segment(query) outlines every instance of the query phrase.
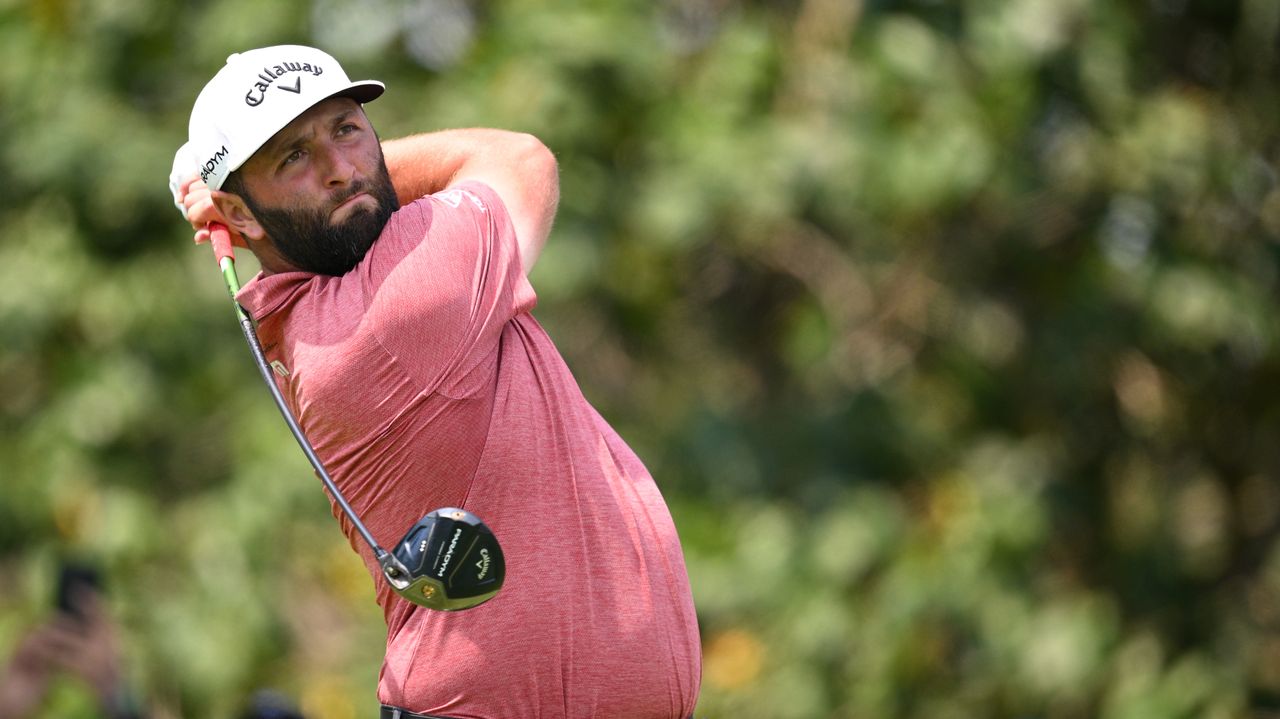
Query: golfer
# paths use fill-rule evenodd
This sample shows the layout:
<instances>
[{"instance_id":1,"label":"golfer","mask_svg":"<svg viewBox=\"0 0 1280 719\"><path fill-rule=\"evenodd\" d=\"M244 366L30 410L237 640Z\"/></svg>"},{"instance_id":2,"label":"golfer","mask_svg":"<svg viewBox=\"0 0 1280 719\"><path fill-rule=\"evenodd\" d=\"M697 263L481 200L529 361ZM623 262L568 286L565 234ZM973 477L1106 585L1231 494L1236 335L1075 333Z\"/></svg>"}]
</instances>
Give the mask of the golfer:
<instances>
[{"instance_id":1,"label":"golfer","mask_svg":"<svg viewBox=\"0 0 1280 719\"><path fill-rule=\"evenodd\" d=\"M263 267L236 298L254 318L278 385L332 477L381 545L389 546L430 508L458 505L482 517L500 539L507 559L507 583L495 599L467 612L428 611L396 596L350 522L334 507L344 532L369 569L387 625L387 645L378 687L383 717L597 717L686 719L692 714L700 684L700 645L691 592L675 526L655 483L637 456L588 403L554 345L531 314L537 295L527 279L551 228L559 193L556 159L530 135L486 129L450 130L381 142L362 106L383 94L381 82L352 82L334 58L312 47L275 46L232 55L195 100L188 142L177 154L170 189L202 242L209 222L224 222Z\"/></svg>"}]
</instances>

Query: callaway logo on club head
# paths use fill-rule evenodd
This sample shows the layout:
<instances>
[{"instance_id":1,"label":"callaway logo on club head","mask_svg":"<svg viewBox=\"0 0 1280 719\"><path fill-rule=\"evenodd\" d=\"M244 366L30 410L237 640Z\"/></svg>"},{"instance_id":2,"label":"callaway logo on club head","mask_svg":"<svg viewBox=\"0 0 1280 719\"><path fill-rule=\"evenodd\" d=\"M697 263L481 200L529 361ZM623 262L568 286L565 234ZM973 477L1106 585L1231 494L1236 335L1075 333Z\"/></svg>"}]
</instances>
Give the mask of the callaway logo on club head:
<instances>
[{"instance_id":1,"label":"callaway logo on club head","mask_svg":"<svg viewBox=\"0 0 1280 719\"><path fill-rule=\"evenodd\" d=\"M261 104L266 98L266 92L276 80L289 73L310 73L316 77L324 73L321 66L308 63L284 62L271 68L264 67L257 76L258 80L246 94L245 99L246 104L255 107ZM278 89L300 94L302 77L297 76L291 86L283 81L278 85Z\"/></svg>"},{"instance_id":2,"label":"callaway logo on club head","mask_svg":"<svg viewBox=\"0 0 1280 719\"><path fill-rule=\"evenodd\" d=\"M482 580L487 575L490 567L490 556L488 550L484 548L480 548L480 555L481 558L475 565L479 571L476 580Z\"/></svg>"}]
</instances>

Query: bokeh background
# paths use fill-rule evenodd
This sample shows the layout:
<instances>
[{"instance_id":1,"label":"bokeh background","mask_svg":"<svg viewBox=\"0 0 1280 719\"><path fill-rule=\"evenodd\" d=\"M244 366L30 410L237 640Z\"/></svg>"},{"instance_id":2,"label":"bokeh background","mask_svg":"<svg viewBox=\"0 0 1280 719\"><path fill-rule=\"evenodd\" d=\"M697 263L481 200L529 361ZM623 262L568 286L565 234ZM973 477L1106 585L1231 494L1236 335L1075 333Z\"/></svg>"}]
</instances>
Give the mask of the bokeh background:
<instances>
[{"instance_id":1,"label":"bokeh background","mask_svg":"<svg viewBox=\"0 0 1280 719\"><path fill-rule=\"evenodd\" d=\"M353 78L381 78L390 90L368 112L384 137L444 127L492 126L535 132L559 155L564 193L558 222L534 276L538 311L590 398L637 450L660 482L682 533L705 644L700 717L1144 718L1280 716L1280 333L1276 312L1280 265L1280 4L1272 0L209 0L0 0L0 650L49 613L52 578L62 556L90 556L105 568L134 687L174 717L230 717L256 689L277 688L320 719L370 717L384 633L367 576L333 523L322 491L258 382L213 263L171 206L165 180L196 92L233 50L285 42L317 44L340 58ZM82 686L60 684L45 717L94 717Z\"/></svg>"}]
</instances>

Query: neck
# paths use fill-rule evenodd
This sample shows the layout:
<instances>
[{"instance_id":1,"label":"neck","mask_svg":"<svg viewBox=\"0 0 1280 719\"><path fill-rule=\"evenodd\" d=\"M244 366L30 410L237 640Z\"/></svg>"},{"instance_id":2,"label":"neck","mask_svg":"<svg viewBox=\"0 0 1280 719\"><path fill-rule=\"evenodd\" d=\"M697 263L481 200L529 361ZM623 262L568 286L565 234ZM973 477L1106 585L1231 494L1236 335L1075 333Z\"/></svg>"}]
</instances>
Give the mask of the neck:
<instances>
[{"instance_id":1,"label":"neck","mask_svg":"<svg viewBox=\"0 0 1280 719\"><path fill-rule=\"evenodd\" d=\"M279 273L296 271L299 269L288 261L275 247L269 238L264 238L260 240L248 240L247 244L258 260L264 275L268 276Z\"/></svg>"}]
</instances>

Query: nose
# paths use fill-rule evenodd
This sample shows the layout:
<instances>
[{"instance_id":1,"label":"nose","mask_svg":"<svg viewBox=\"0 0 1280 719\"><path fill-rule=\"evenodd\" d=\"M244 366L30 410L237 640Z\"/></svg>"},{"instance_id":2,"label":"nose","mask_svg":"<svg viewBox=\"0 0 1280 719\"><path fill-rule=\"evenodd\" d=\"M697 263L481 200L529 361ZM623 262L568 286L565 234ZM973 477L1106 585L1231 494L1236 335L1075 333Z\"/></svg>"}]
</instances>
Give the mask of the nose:
<instances>
[{"instance_id":1,"label":"nose","mask_svg":"<svg viewBox=\"0 0 1280 719\"><path fill-rule=\"evenodd\" d=\"M332 189L340 188L351 183L354 177L356 168L347 158L341 148L329 144L324 147L323 152L324 158L323 173L323 180L325 187Z\"/></svg>"}]
</instances>

